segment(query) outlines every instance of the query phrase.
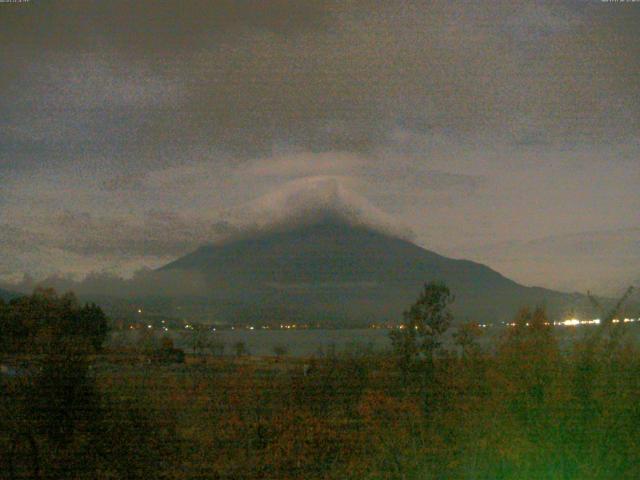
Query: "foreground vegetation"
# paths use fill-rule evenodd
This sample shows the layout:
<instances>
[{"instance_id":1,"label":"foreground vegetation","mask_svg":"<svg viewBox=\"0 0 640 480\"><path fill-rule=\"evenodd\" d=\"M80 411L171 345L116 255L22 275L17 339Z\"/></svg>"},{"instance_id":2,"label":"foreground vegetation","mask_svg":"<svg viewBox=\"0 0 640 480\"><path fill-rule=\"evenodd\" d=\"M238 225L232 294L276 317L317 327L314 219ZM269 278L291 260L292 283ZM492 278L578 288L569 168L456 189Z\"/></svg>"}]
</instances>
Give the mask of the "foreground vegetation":
<instances>
[{"instance_id":1,"label":"foreground vegetation","mask_svg":"<svg viewBox=\"0 0 640 480\"><path fill-rule=\"evenodd\" d=\"M1 306L3 365L13 361L14 373L2 377L0 444L2 478L76 478L383 479L640 479L640 350L625 336L625 325L607 322L568 349L560 350L543 310L523 310L490 351L480 350L476 341L481 331L471 323L456 329L456 353L446 351L438 341L452 321L448 306L453 299L443 285L427 285L415 305L404 314L404 328L393 335L393 353L353 352L314 359L303 359L203 356L181 363L165 364L155 356L120 357L100 350L103 328L77 327L86 323L89 308L95 324L103 322L98 307L80 307L72 297L58 297L52 292L36 292L33 296Z\"/></svg>"}]
</instances>

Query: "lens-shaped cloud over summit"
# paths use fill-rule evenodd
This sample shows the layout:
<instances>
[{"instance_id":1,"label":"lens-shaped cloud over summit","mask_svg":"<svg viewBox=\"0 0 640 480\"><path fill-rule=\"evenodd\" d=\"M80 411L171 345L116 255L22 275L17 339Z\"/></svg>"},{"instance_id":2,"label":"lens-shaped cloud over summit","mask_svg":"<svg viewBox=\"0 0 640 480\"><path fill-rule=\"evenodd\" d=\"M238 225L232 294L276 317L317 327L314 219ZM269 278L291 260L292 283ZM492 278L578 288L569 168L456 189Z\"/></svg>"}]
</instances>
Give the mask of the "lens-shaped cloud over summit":
<instances>
[{"instance_id":1,"label":"lens-shaped cloud over summit","mask_svg":"<svg viewBox=\"0 0 640 480\"><path fill-rule=\"evenodd\" d=\"M348 184L349 180L331 176L314 176L291 181L280 188L243 205L232 209L227 214L227 223L235 226L222 241L253 235L298 228L324 222L337 222L358 227L364 227L382 233L404 239L413 239L413 234L409 226L404 226L388 214L376 207L363 196L349 189Z\"/></svg>"}]
</instances>

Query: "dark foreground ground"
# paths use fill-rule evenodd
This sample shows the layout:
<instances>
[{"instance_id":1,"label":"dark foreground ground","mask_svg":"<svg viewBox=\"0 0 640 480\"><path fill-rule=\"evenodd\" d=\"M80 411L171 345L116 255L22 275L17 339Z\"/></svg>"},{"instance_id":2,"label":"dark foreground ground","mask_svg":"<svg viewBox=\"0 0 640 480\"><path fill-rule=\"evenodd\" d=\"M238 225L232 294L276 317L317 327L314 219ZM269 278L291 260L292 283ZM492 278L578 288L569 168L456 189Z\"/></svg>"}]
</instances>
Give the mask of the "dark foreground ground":
<instances>
[{"instance_id":1,"label":"dark foreground ground","mask_svg":"<svg viewBox=\"0 0 640 480\"><path fill-rule=\"evenodd\" d=\"M550 329L520 326L495 337L490 354L472 341L453 354L441 350L434 363L418 361L405 366L395 355L358 349L311 358L187 355L185 363L166 363L142 350L114 350L91 356L86 366L74 366L73 354L44 360L50 382L17 367L2 376L2 412L0 436L0 478L113 479L118 478L229 479L640 479L640 352L628 332L606 332L589 340L576 340L570 348L561 348ZM86 367L86 381L72 382L74 375Z\"/></svg>"}]
</instances>

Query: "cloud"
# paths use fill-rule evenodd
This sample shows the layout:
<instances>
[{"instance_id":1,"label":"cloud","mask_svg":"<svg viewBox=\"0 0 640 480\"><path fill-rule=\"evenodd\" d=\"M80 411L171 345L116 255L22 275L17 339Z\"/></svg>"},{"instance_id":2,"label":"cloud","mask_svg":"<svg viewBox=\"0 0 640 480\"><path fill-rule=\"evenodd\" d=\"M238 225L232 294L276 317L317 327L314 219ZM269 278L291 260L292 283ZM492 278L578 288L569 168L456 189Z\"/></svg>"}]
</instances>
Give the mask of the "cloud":
<instances>
[{"instance_id":1,"label":"cloud","mask_svg":"<svg viewBox=\"0 0 640 480\"><path fill-rule=\"evenodd\" d=\"M5 42L2 49L10 90L2 102L14 125L26 125L34 117L48 120L50 133L71 128L76 143L110 146L111 150L129 149L161 156L163 151L198 143L216 144L236 155L254 157L268 153L274 144L287 143L313 151L368 151L386 142L393 127L400 124L421 128L435 125L462 134L479 134L519 140L534 133L553 143L578 140L605 141L611 136L621 139L635 135L638 126L637 85L633 75L638 67L637 11L628 9L624 15L615 7L583 2L498 2L460 5L444 2L399 1L376 4L369 2L261 2L217 2L205 5L141 0L133 8L129 2L109 2L109 7L68 2L14 9L4 19ZM616 39L614 56L606 46L614 34ZM43 111L64 113L64 123L58 114L46 115Z\"/></svg>"},{"instance_id":2,"label":"cloud","mask_svg":"<svg viewBox=\"0 0 640 480\"><path fill-rule=\"evenodd\" d=\"M362 170L370 163L367 158L346 152L325 152L314 154L310 152L298 152L267 158L260 158L247 164L243 169L243 173L254 176L262 176L290 178L320 175L339 175Z\"/></svg>"},{"instance_id":3,"label":"cloud","mask_svg":"<svg viewBox=\"0 0 640 480\"><path fill-rule=\"evenodd\" d=\"M143 188L143 182L144 174L121 174L119 173L106 178L100 182L100 188L110 192L117 192L131 190L139 190Z\"/></svg>"},{"instance_id":4,"label":"cloud","mask_svg":"<svg viewBox=\"0 0 640 480\"><path fill-rule=\"evenodd\" d=\"M191 272L162 272L145 269L135 270L131 278L124 278L114 273L102 271L92 272L80 279L67 275L54 274L38 279L27 276L16 282L8 283L0 281L0 285L20 292L29 293L38 287L53 288L61 292L71 291L80 295L98 295L102 298L107 297L134 298L142 296L159 296L204 295L208 290L208 286L205 280L200 274Z\"/></svg>"},{"instance_id":5,"label":"cloud","mask_svg":"<svg viewBox=\"0 0 640 480\"><path fill-rule=\"evenodd\" d=\"M133 256L159 256L178 255L203 243L211 241L211 227L201 218L188 217L173 211L155 210L147 210L141 217L121 217L99 216L86 212L77 212L65 211L55 217L49 227L50 235L43 241L58 248L82 255L118 255L122 257Z\"/></svg>"},{"instance_id":6,"label":"cloud","mask_svg":"<svg viewBox=\"0 0 640 480\"><path fill-rule=\"evenodd\" d=\"M273 230L294 228L326 220L342 221L355 226L367 227L387 234L410 239L413 235L410 228L372 205L368 200L349 189L350 178L326 176L313 176L289 182L277 190L230 210L227 215L235 220L241 234L244 229L248 234Z\"/></svg>"},{"instance_id":7,"label":"cloud","mask_svg":"<svg viewBox=\"0 0 640 480\"><path fill-rule=\"evenodd\" d=\"M240 211L274 196L273 210L299 215L289 205L314 201L339 210L331 201L361 199L412 228L420 245L450 252L495 240L523 239L631 224L640 206L637 192L640 119L638 68L640 60L639 10L628 5L583 0L467 2L289 0L157 2L151 0L96 2L64 0L0 6L0 81L2 85L0 133L0 222L7 227L0 248L8 271L51 271L50 262L63 269L121 268L130 273L135 263L153 265L205 242L236 234L250 223ZM262 214L273 220L281 214Z\"/></svg>"}]
</instances>

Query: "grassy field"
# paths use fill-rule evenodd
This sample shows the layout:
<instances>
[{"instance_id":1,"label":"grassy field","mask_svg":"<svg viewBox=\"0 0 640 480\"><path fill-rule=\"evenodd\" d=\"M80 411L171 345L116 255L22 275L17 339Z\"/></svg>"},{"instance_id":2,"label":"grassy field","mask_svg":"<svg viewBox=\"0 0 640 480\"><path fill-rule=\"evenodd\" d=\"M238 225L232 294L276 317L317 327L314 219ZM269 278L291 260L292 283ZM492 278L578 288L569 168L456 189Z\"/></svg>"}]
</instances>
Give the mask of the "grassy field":
<instances>
[{"instance_id":1,"label":"grassy field","mask_svg":"<svg viewBox=\"0 0 640 480\"><path fill-rule=\"evenodd\" d=\"M95 375L101 391L135 407L159 425L167 444L157 468L168 478L334 478L338 479L395 478L577 479L636 478L640 471L640 375L640 355L632 343L603 343L590 352L587 344L576 344L571 352L561 353L553 336L525 335L502 339L496 354L475 353L464 358L443 356L435 364L431 376L417 369L406 378L389 355L343 355L322 359L249 357L236 359L207 356L189 357L184 365L118 365L106 363L96 366Z\"/></svg>"},{"instance_id":2,"label":"grassy field","mask_svg":"<svg viewBox=\"0 0 640 480\"><path fill-rule=\"evenodd\" d=\"M354 348L325 351L322 356L251 356L237 348L234 355L184 354L167 339L126 346L101 348L107 331L93 328L100 313L93 307L78 307L70 298L39 294L5 307L3 327L13 335L3 337L0 384L0 478L65 479L429 479L580 480L640 478L640 354L635 326L605 322L599 327L562 330L563 336L547 321L544 310L522 311L511 326L481 341L482 328L470 323L454 330L450 342L440 342L431 326L412 322L411 313L388 351ZM430 316L430 325L437 326L438 312ZM85 324L83 337L76 332Z\"/></svg>"}]
</instances>

